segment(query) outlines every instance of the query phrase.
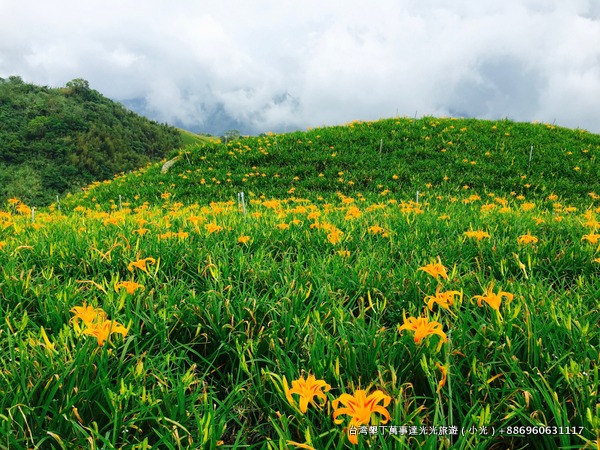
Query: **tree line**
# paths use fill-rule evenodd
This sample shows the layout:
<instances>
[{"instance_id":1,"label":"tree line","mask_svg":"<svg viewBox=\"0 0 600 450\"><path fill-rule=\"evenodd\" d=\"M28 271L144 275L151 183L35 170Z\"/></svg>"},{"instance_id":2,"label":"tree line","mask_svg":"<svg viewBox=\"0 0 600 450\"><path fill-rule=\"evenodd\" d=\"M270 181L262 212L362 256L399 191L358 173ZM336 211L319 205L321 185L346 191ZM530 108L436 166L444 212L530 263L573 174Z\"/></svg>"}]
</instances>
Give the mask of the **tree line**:
<instances>
[{"instance_id":1,"label":"tree line","mask_svg":"<svg viewBox=\"0 0 600 450\"><path fill-rule=\"evenodd\" d=\"M112 178L114 174L130 171L162 158L171 150L182 145L180 130L165 124L161 124L138 115L90 88L85 79L74 79L61 88L51 88L27 83L17 76L11 76L6 79L0 78L0 205L8 198L16 197L28 204L36 206L50 203L58 195L75 190L94 181Z\"/></svg>"}]
</instances>

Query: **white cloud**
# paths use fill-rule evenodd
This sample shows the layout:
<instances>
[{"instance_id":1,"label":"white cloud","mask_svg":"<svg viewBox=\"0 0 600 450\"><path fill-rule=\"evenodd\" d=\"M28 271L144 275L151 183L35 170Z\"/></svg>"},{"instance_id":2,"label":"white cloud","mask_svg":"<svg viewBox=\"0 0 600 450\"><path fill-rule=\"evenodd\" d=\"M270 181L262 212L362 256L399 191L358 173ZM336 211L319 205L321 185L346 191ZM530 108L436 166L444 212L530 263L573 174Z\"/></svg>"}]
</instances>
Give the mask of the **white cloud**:
<instances>
[{"instance_id":1,"label":"white cloud","mask_svg":"<svg viewBox=\"0 0 600 450\"><path fill-rule=\"evenodd\" d=\"M301 2L265 0L251 2L219 1L196 2L189 0L167 3L157 0L142 2L109 0L37 2L30 0L3 0L0 4L0 76L20 75L27 81L57 86L79 76L87 79L92 87L117 100L144 98L148 110L159 120L176 121L193 126L214 125L214 113L256 131L334 124L351 120L415 114L464 114L488 118L509 117L518 120L543 120L600 131L600 119L595 102L600 90L600 7L597 0L513 0L486 2L475 0L433 0L373 1L368 6L358 1Z\"/></svg>"}]
</instances>

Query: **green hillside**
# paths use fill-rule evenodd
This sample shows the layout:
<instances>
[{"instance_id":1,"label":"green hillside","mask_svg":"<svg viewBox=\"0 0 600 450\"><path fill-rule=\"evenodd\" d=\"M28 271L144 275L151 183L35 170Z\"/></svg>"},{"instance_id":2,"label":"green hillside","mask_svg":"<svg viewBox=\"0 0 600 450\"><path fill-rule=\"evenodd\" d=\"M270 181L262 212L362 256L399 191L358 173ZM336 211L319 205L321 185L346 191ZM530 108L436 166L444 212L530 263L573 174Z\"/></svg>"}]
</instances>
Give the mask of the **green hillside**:
<instances>
[{"instance_id":1,"label":"green hillside","mask_svg":"<svg viewBox=\"0 0 600 450\"><path fill-rule=\"evenodd\" d=\"M0 187L0 201L15 196L32 205L47 204L59 194L70 191L96 180L103 180L111 177L116 173L125 172L144 166L149 162L162 158L166 152L182 145L182 139L179 132L174 128L156 123L135 114L90 88L87 81L79 79L71 81L63 88L49 88L26 83L15 76L0 80Z\"/></svg>"},{"instance_id":2,"label":"green hillside","mask_svg":"<svg viewBox=\"0 0 600 450\"><path fill-rule=\"evenodd\" d=\"M381 120L279 135L269 134L221 143L195 143L141 169L93 184L46 207L35 209L13 196L0 209L0 449L313 449L597 449L600 442L600 177L599 171L600 135L542 124L425 118Z\"/></svg>"},{"instance_id":3,"label":"green hillside","mask_svg":"<svg viewBox=\"0 0 600 450\"><path fill-rule=\"evenodd\" d=\"M187 130L179 129L182 137L182 144L185 146L193 144L199 144L206 143L217 142L220 140L217 138L193 133Z\"/></svg>"},{"instance_id":4,"label":"green hillside","mask_svg":"<svg viewBox=\"0 0 600 450\"><path fill-rule=\"evenodd\" d=\"M217 143L195 144L170 154L168 158L180 157L167 173L160 175L161 163L147 168L142 179L136 174L118 178L120 182L94 189L94 196L100 201L116 200L120 194L134 205L147 200L157 201L165 190L170 190L177 199L186 203L201 201L233 200L239 191L251 195L281 198L290 194L296 197L335 197L338 192L348 196L357 193L367 196L379 195L416 197L416 190L424 197L430 192L456 193L470 189L482 194L495 193L544 197L553 194L563 199L578 202L589 197L590 191L600 195L600 135L550 125L467 119L445 119L425 118L417 120L402 118L350 124L279 135L267 134L239 139L224 145Z\"/></svg>"}]
</instances>

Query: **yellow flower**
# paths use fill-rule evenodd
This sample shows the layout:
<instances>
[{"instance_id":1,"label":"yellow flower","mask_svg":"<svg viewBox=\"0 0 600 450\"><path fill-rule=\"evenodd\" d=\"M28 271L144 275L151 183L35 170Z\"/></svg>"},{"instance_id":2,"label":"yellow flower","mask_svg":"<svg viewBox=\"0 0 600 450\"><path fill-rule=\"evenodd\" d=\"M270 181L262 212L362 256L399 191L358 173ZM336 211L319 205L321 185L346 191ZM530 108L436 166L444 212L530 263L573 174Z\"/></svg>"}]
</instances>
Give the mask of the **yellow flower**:
<instances>
[{"instance_id":1,"label":"yellow flower","mask_svg":"<svg viewBox=\"0 0 600 450\"><path fill-rule=\"evenodd\" d=\"M247 244L250 240L251 239L250 236L245 235L241 235L238 239L238 242L243 244Z\"/></svg>"},{"instance_id":2,"label":"yellow flower","mask_svg":"<svg viewBox=\"0 0 600 450\"><path fill-rule=\"evenodd\" d=\"M118 333L125 337L128 331L125 327L117 322L109 320L104 321L99 323L95 323L89 324L87 328L83 332L85 334L93 336L97 338L98 344L99 346L103 346L105 342L111 334Z\"/></svg>"},{"instance_id":3,"label":"yellow flower","mask_svg":"<svg viewBox=\"0 0 600 450\"><path fill-rule=\"evenodd\" d=\"M303 376L297 380L292 381L292 388L288 389L287 382L284 376L284 385L286 397L292 406L297 406L291 394L296 394L300 396L299 408L302 413L306 413L307 409L309 403L314 403L314 397L317 397L322 400L323 405L327 400L324 392L328 392L331 387L323 380L316 380L314 375L309 375L305 380Z\"/></svg>"},{"instance_id":4,"label":"yellow flower","mask_svg":"<svg viewBox=\"0 0 600 450\"><path fill-rule=\"evenodd\" d=\"M197 226L199 222L205 221L204 220L204 218L200 216L190 216L192 217L188 217L186 220L193 223L193 224Z\"/></svg>"},{"instance_id":5,"label":"yellow flower","mask_svg":"<svg viewBox=\"0 0 600 450\"><path fill-rule=\"evenodd\" d=\"M501 305L502 299L505 298L510 301L514 298L513 294L501 291L501 290L496 293L493 292L493 283L486 291L483 295L479 295L472 297L477 300L478 307L482 307L482 303L484 300L487 304L498 312Z\"/></svg>"},{"instance_id":6,"label":"yellow flower","mask_svg":"<svg viewBox=\"0 0 600 450\"><path fill-rule=\"evenodd\" d=\"M218 225L215 223L209 223L204 226L205 228L208 232L210 234L217 232L220 232L223 228L223 227Z\"/></svg>"},{"instance_id":7,"label":"yellow flower","mask_svg":"<svg viewBox=\"0 0 600 450\"><path fill-rule=\"evenodd\" d=\"M145 235L150 230L146 228L139 228L135 230L132 231L135 233L139 234L141 236Z\"/></svg>"},{"instance_id":8,"label":"yellow flower","mask_svg":"<svg viewBox=\"0 0 600 450\"><path fill-rule=\"evenodd\" d=\"M133 272L133 268L135 267L147 273L148 271L146 266L148 262L149 263L153 264L157 261L154 258L150 257L132 262L130 262L128 266L128 270L132 272Z\"/></svg>"},{"instance_id":9,"label":"yellow flower","mask_svg":"<svg viewBox=\"0 0 600 450\"><path fill-rule=\"evenodd\" d=\"M280 223L276 225L278 229L279 228L281 230L289 229L290 227L290 225L286 223Z\"/></svg>"},{"instance_id":10,"label":"yellow flower","mask_svg":"<svg viewBox=\"0 0 600 450\"><path fill-rule=\"evenodd\" d=\"M588 235L584 235L581 240L586 240L592 244L597 244L600 238L600 234L586 234Z\"/></svg>"},{"instance_id":11,"label":"yellow flower","mask_svg":"<svg viewBox=\"0 0 600 450\"><path fill-rule=\"evenodd\" d=\"M361 213L358 207L354 206L352 206L348 208L348 209L345 216L345 220L349 220L351 219L360 217Z\"/></svg>"},{"instance_id":12,"label":"yellow flower","mask_svg":"<svg viewBox=\"0 0 600 450\"><path fill-rule=\"evenodd\" d=\"M17 212L18 212L23 215L29 215L31 212L31 208L26 205L22 203L20 203L16 208Z\"/></svg>"},{"instance_id":13,"label":"yellow flower","mask_svg":"<svg viewBox=\"0 0 600 450\"><path fill-rule=\"evenodd\" d=\"M336 229L332 229L330 233L327 236L328 241L333 244L339 243L344 233L340 230Z\"/></svg>"},{"instance_id":14,"label":"yellow flower","mask_svg":"<svg viewBox=\"0 0 600 450\"><path fill-rule=\"evenodd\" d=\"M421 340L429 335L434 334L438 335L441 339L440 344L448 339L446 335L442 330L442 324L435 321L429 321L428 317L413 318L415 317L410 317L404 320L404 324L398 327L398 331L401 332L404 330L414 331L415 334L414 339L414 343L419 343Z\"/></svg>"},{"instance_id":15,"label":"yellow flower","mask_svg":"<svg viewBox=\"0 0 600 450\"><path fill-rule=\"evenodd\" d=\"M447 274L446 269L440 262L436 263L431 263L417 269L417 271L421 270L429 274L437 279L439 275L440 276L445 279L449 279Z\"/></svg>"},{"instance_id":16,"label":"yellow flower","mask_svg":"<svg viewBox=\"0 0 600 450\"><path fill-rule=\"evenodd\" d=\"M345 257L349 257L350 255L350 251L346 250L338 250L336 253L340 256Z\"/></svg>"},{"instance_id":17,"label":"yellow flower","mask_svg":"<svg viewBox=\"0 0 600 450\"><path fill-rule=\"evenodd\" d=\"M267 200L262 203L266 208L277 209L280 205L280 201L278 200Z\"/></svg>"},{"instance_id":18,"label":"yellow flower","mask_svg":"<svg viewBox=\"0 0 600 450\"><path fill-rule=\"evenodd\" d=\"M521 235L517 240L519 244L534 244L538 242L538 238L534 236L527 234L523 235Z\"/></svg>"},{"instance_id":19,"label":"yellow flower","mask_svg":"<svg viewBox=\"0 0 600 450\"><path fill-rule=\"evenodd\" d=\"M78 306L71 308L70 312L75 314L71 320L81 319L85 325L89 325L97 321L102 321L106 318L106 314L101 308L97 308L87 305L84 301L83 306Z\"/></svg>"},{"instance_id":20,"label":"yellow flower","mask_svg":"<svg viewBox=\"0 0 600 450\"><path fill-rule=\"evenodd\" d=\"M523 211L527 211L532 209L536 207L535 203L528 202L526 203L521 204L521 209L522 207Z\"/></svg>"},{"instance_id":21,"label":"yellow flower","mask_svg":"<svg viewBox=\"0 0 600 450\"><path fill-rule=\"evenodd\" d=\"M368 230L370 233L375 235L378 234L383 234L385 231L385 229L379 226L375 225L372 226L368 228Z\"/></svg>"},{"instance_id":22,"label":"yellow flower","mask_svg":"<svg viewBox=\"0 0 600 450\"><path fill-rule=\"evenodd\" d=\"M128 294L133 295L137 289L141 289L144 290L144 286L140 284L133 281L125 281L119 283L115 285L115 290L118 291L120 287L124 287L126 290Z\"/></svg>"},{"instance_id":23,"label":"yellow flower","mask_svg":"<svg viewBox=\"0 0 600 450\"><path fill-rule=\"evenodd\" d=\"M342 419L337 418L341 415L346 415L350 417L350 421L348 431L348 438L351 443L358 444L358 437L356 433L351 434L349 429L371 423L372 418L383 424L387 423L391 419L387 407L392 399L379 390L374 391L368 397L365 390L357 390L354 396L347 394L343 394L331 403L334 410L333 417L335 423L338 424L342 423ZM375 414L383 415L383 419L379 418ZM345 406L340 407L340 403Z\"/></svg>"},{"instance_id":24,"label":"yellow flower","mask_svg":"<svg viewBox=\"0 0 600 450\"><path fill-rule=\"evenodd\" d=\"M424 301L427 303L429 309L432 310L433 304L438 303L442 307L448 310L451 305L453 304L453 300L455 296L461 297L462 294L458 291L452 291L440 292L440 287L438 286L435 295L425 297Z\"/></svg>"},{"instance_id":25,"label":"yellow flower","mask_svg":"<svg viewBox=\"0 0 600 450\"><path fill-rule=\"evenodd\" d=\"M488 233L481 230L477 230L475 231L468 231L464 233L464 235L470 238L475 238L479 241L480 241L484 238L490 238L490 236Z\"/></svg>"},{"instance_id":26,"label":"yellow flower","mask_svg":"<svg viewBox=\"0 0 600 450\"><path fill-rule=\"evenodd\" d=\"M20 203L20 200L14 197L9 199L8 198L8 203L12 205L15 205Z\"/></svg>"}]
</instances>

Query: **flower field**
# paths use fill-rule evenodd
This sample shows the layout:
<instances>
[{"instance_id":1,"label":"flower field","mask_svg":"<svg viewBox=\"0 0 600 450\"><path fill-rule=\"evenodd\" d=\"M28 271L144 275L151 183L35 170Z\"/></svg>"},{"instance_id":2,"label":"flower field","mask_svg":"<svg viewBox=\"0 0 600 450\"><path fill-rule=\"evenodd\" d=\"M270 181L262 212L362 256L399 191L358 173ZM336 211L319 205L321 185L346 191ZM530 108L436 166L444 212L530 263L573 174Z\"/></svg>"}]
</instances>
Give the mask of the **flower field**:
<instances>
[{"instance_id":1,"label":"flower field","mask_svg":"<svg viewBox=\"0 0 600 450\"><path fill-rule=\"evenodd\" d=\"M13 449L175 449L212 448L289 449L600 448L600 163L600 136L543 124L424 118L419 120L395 119L248 138L223 144L191 145L172 154L180 157L164 172L158 164L89 187L39 211L11 198L0 214L0 448Z\"/></svg>"}]
</instances>

